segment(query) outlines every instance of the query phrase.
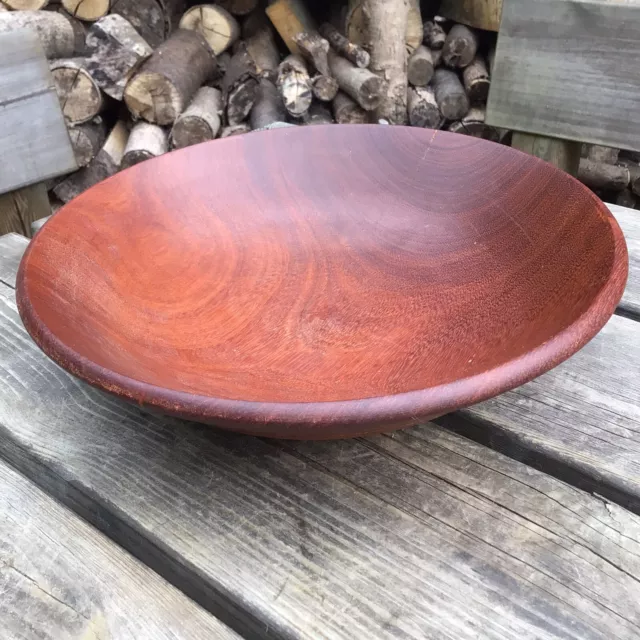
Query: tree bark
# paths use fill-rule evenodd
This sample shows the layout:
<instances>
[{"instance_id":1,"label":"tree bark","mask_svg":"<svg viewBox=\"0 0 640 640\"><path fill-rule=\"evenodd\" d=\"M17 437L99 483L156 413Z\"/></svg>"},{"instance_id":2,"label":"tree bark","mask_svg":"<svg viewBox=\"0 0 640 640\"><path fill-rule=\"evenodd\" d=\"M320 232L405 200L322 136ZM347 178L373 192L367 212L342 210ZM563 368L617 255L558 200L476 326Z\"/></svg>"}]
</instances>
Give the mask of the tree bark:
<instances>
[{"instance_id":1,"label":"tree bark","mask_svg":"<svg viewBox=\"0 0 640 640\"><path fill-rule=\"evenodd\" d=\"M320 28L320 33L329 43L337 53L351 62L356 66L362 68L368 68L370 61L370 56L368 52L360 46L351 42L332 25L328 23L324 23Z\"/></svg>"},{"instance_id":2,"label":"tree bark","mask_svg":"<svg viewBox=\"0 0 640 640\"><path fill-rule=\"evenodd\" d=\"M244 16L249 14L257 8L258 4L258 0L218 0L219 5L230 13L236 16Z\"/></svg>"},{"instance_id":3,"label":"tree bark","mask_svg":"<svg viewBox=\"0 0 640 640\"><path fill-rule=\"evenodd\" d=\"M312 64L313 68L320 74L330 76L330 71L328 61L329 42L317 32L302 32L297 34L293 38L303 57Z\"/></svg>"},{"instance_id":4,"label":"tree bark","mask_svg":"<svg viewBox=\"0 0 640 640\"><path fill-rule=\"evenodd\" d=\"M579 180L592 189L600 189L614 191L620 191L626 188L630 182L630 173L628 168L620 166L606 164L597 162L587 159L581 159L577 176Z\"/></svg>"},{"instance_id":5,"label":"tree bark","mask_svg":"<svg viewBox=\"0 0 640 640\"><path fill-rule=\"evenodd\" d=\"M489 140L495 142L499 142L500 138L500 133L498 129L486 124L485 120L486 116L485 108L484 107L472 107L464 117L460 120L452 123L449 127L449 131Z\"/></svg>"},{"instance_id":6,"label":"tree bark","mask_svg":"<svg viewBox=\"0 0 640 640\"><path fill-rule=\"evenodd\" d=\"M144 122L139 122L132 129L130 133L120 166L121 169L126 169L147 160L161 155L167 152L167 134L162 128L156 125Z\"/></svg>"},{"instance_id":7,"label":"tree bark","mask_svg":"<svg viewBox=\"0 0 640 640\"><path fill-rule=\"evenodd\" d=\"M7 11L0 14L0 33L4 33L24 29L30 29L36 32L43 47L45 55L48 59L69 58L83 51L85 36L83 29L74 21L56 12L44 10L42 11Z\"/></svg>"},{"instance_id":8,"label":"tree bark","mask_svg":"<svg viewBox=\"0 0 640 640\"><path fill-rule=\"evenodd\" d=\"M364 124L368 123L368 113L363 109L349 96L343 92L339 92L334 99L332 105L335 121L339 124Z\"/></svg>"},{"instance_id":9,"label":"tree bark","mask_svg":"<svg viewBox=\"0 0 640 640\"><path fill-rule=\"evenodd\" d=\"M61 201L66 203L73 199L92 186L116 173L119 169L129 133L125 124L120 120L111 131L105 143L93 160L87 166L72 174L53 188L53 192Z\"/></svg>"},{"instance_id":10,"label":"tree bark","mask_svg":"<svg viewBox=\"0 0 640 640\"><path fill-rule=\"evenodd\" d=\"M303 121L305 125L320 125L333 124L334 122L331 110L326 104L314 102L304 116Z\"/></svg>"},{"instance_id":11,"label":"tree bark","mask_svg":"<svg viewBox=\"0 0 640 640\"><path fill-rule=\"evenodd\" d=\"M282 96L283 102L288 113L295 117L301 117L309 108L313 97L310 77L304 62L301 57L291 54L279 66L277 84L278 90Z\"/></svg>"},{"instance_id":12,"label":"tree bark","mask_svg":"<svg viewBox=\"0 0 640 640\"><path fill-rule=\"evenodd\" d=\"M439 23L432 21L428 21L424 23L424 42L430 49L439 50L443 48L446 38L446 33Z\"/></svg>"},{"instance_id":13,"label":"tree bark","mask_svg":"<svg viewBox=\"0 0 640 640\"><path fill-rule=\"evenodd\" d=\"M222 129L220 136L220 139L244 134L251 132L251 127L246 123L242 123L240 124L227 126Z\"/></svg>"},{"instance_id":14,"label":"tree bark","mask_svg":"<svg viewBox=\"0 0 640 640\"><path fill-rule=\"evenodd\" d=\"M133 71L153 53L152 49L127 20L118 14L113 14L102 18L92 25L88 32L86 41L89 57L86 62L86 68L98 86L108 95L117 100L122 100L126 83Z\"/></svg>"},{"instance_id":15,"label":"tree bark","mask_svg":"<svg viewBox=\"0 0 640 640\"><path fill-rule=\"evenodd\" d=\"M250 15L244 22L242 32L247 51L255 63L258 74L275 82L280 59L280 55L276 44L275 31L263 11L259 10Z\"/></svg>"},{"instance_id":16,"label":"tree bark","mask_svg":"<svg viewBox=\"0 0 640 640\"><path fill-rule=\"evenodd\" d=\"M216 64L215 57L205 39L198 32L178 29L166 42L162 44L131 78L125 87L124 96L125 103L135 118L142 118L150 122L162 125L171 124L189 103L197 90L214 71Z\"/></svg>"},{"instance_id":17,"label":"tree bark","mask_svg":"<svg viewBox=\"0 0 640 640\"><path fill-rule=\"evenodd\" d=\"M257 68L253 60L244 46L241 46L232 57L222 83L223 95L223 101L226 105L226 112L228 124L238 124L244 121L250 113L257 96L258 86Z\"/></svg>"},{"instance_id":18,"label":"tree bark","mask_svg":"<svg viewBox=\"0 0 640 640\"><path fill-rule=\"evenodd\" d=\"M220 6L209 4L202 4L189 8L182 17L179 24L179 28L196 31L204 37L216 56L226 50L238 40L240 34L240 30L237 20L227 11Z\"/></svg>"},{"instance_id":19,"label":"tree bark","mask_svg":"<svg viewBox=\"0 0 640 640\"><path fill-rule=\"evenodd\" d=\"M165 0L111 0L111 9L110 14L120 15L128 21L152 48L157 48L169 36L171 29L171 13L176 3Z\"/></svg>"},{"instance_id":20,"label":"tree bark","mask_svg":"<svg viewBox=\"0 0 640 640\"><path fill-rule=\"evenodd\" d=\"M85 67L85 59L63 59L52 62L51 69L62 111L66 121L70 124L75 125L81 124L89 121L99 114L104 105L101 91Z\"/></svg>"},{"instance_id":21,"label":"tree bark","mask_svg":"<svg viewBox=\"0 0 640 640\"><path fill-rule=\"evenodd\" d=\"M375 117L385 119L391 124L407 124L407 55L403 36L407 29L409 0L363 0L363 11L367 19L371 58L370 69L384 80L386 87L379 104L375 109Z\"/></svg>"},{"instance_id":22,"label":"tree bark","mask_svg":"<svg viewBox=\"0 0 640 640\"><path fill-rule=\"evenodd\" d=\"M434 62L431 50L421 45L414 52L409 58L407 69L407 75L409 83L417 87L424 87L429 83L434 73Z\"/></svg>"},{"instance_id":23,"label":"tree bark","mask_svg":"<svg viewBox=\"0 0 640 640\"><path fill-rule=\"evenodd\" d=\"M329 62L332 75L336 79L341 90L350 96L364 109L368 111L374 110L380 103L386 87L384 80L367 69L360 69L347 60L330 51L329 56Z\"/></svg>"},{"instance_id":24,"label":"tree bark","mask_svg":"<svg viewBox=\"0 0 640 640\"><path fill-rule=\"evenodd\" d=\"M220 91L211 87L201 87L188 107L177 119L171 131L171 143L174 148L183 148L216 138L221 128L222 96Z\"/></svg>"},{"instance_id":25,"label":"tree bark","mask_svg":"<svg viewBox=\"0 0 640 640\"><path fill-rule=\"evenodd\" d=\"M253 130L264 128L276 122L282 122L286 121L286 110L282 98L275 85L269 79L264 78L260 80L256 101L251 111L250 118L250 123Z\"/></svg>"},{"instance_id":26,"label":"tree bark","mask_svg":"<svg viewBox=\"0 0 640 640\"><path fill-rule=\"evenodd\" d=\"M412 126L438 129L442 126L443 118L438 107L433 90L431 87L418 87L409 89L408 104L409 121Z\"/></svg>"},{"instance_id":27,"label":"tree bark","mask_svg":"<svg viewBox=\"0 0 640 640\"><path fill-rule=\"evenodd\" d=\"M476 55L472 62L463 70L463 83L471 104L486 104L487 99L490 86L489 74L484 60L481 56Z\"/></svg>"},{"instance_id":28,"label":"tree bark","mask_svg":"<svg viewBox=\"0 0 640 640\"><path fill-rule=\"evenodd\" d=\"M69 135L78 167L87 166L96 155L101 148L105 141L106 135L106 129L105 124L102 118L98 116L93 121L73 127L69 127Z\"/></svg>"},{"instance_id":29,"label":"tree bark","mask_svg":"<svg viewBox=\"0 0 640 640\"><path fill-rule=\"evenodd\" d=\"M435 70L433 83L436 100L442 114L446 119L453 120L458 120L464 117L469 110L469 101L465 91L456 73L455 72L440 68Z\"/></svg>"},{"instance_id":30,"label":"tree bark","mask_svg":"<svg viewBox=\"0 0 640 640\"><path fill-rule=\"evenodd\" d=\"M442 59L445 64L452 68L463 68L469 65L473 60L476 54L478 46L478 38L475 32L461 24L457 24L452 27L447 36L443 48Z\"/></svg>"}]
</instances>

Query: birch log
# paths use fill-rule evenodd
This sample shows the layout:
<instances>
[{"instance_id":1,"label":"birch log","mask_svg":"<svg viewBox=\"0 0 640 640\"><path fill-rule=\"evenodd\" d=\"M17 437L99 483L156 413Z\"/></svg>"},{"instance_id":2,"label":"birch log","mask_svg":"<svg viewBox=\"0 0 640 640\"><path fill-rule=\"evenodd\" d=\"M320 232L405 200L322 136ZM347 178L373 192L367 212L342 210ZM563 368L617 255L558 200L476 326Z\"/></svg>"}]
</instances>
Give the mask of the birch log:
<instances>
[{"instance_id":1,"label":"birch log","mask_svg":"<svg viewBox=\"0 0 640 640\"><path fill-rule=\"evenodd\" d=\"M171 131L171 143L174 148L182 148L210 140L215 139L221 129L222 95L220 91L211 87L203 87L198 90L189 106L177 119Z\"/></svg>"},{"instance_id":2,"label":"birch log","mask_svg":"<svg viewBox=\"0 0 640 640\"><path fill-rule=\"evenodd\" d=\"M122 170L163 154L167 152L167 135L163 128L156 125L145 122L139 122L131 130L120 166Z\"/></svg>"}]
</instances>

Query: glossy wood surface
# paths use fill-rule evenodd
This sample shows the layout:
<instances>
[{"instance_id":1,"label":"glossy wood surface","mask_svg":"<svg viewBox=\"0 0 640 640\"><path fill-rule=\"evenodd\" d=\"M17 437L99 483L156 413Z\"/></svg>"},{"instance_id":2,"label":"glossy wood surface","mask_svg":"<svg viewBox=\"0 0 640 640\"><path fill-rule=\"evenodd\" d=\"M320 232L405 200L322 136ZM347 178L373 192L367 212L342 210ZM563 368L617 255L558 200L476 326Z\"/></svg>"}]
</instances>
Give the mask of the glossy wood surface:
<instances>
[{"instance_id":1,"label":"glossy wood surface","mask_svg":"<svg viewBox=\"0 0 640 640\"><path fill-rule=\"evenodd\" d=\"M92 384L151 408L255 434L297 438L324 438L354 435L408 425L487 398L530 380L570 356L602 328L621 296L627 273L626 247L619 228L605 206L577 181L546 163L503 146L449 133L398 127L344 126L279 129L202 144L138 165L94 187L58 212L30 244L18 276L18 304L26 327L45 352L64 367Z\"/></svg>"}]
</instances>

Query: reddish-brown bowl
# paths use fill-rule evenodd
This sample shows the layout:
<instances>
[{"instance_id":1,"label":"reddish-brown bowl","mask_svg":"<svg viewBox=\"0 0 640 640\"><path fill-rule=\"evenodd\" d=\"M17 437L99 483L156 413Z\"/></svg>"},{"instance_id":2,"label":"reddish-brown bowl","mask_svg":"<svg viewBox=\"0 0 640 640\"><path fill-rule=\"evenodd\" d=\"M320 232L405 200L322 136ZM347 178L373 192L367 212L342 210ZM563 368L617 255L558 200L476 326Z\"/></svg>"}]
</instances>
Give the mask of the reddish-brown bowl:
<instances>
[{"instance_id":1,"label":"reddish-brown bowl","mask_svg":"<svg viewBox=\"0 0 640 640\"><path fill-rule=\"evenodd\" d=\"M18 304L24 323L38 345L61 366L95 386L152 409L252 434L288 438L328 438L352 436L410 425L490 397L521 384L550 369L581 348L607 322L623 292L627 271L626 247L620 229L604 205L578 181L543 161L500 145L455 134L412 128L362 125L288 128L229 138L178 151L129 169L94 187L58 212L31 242L18 273Z\"/></svg>"}]
</instances>

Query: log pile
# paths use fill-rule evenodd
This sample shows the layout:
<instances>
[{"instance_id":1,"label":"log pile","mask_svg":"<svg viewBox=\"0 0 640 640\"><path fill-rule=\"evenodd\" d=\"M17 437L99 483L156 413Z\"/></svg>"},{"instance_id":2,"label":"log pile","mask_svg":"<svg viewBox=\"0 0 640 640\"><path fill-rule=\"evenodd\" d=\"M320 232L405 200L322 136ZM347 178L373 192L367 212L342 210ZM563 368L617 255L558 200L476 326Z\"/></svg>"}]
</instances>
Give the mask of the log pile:
<instances>
[{"instance_id":1,"label":"log pile","mask_svg":"<svg viewBox=\"0 0 640 640\"><path fill-rule=\"evenodd\" d=\"M386 123L448 130L508 144L508 133L485 124L485 108L490 85L490 65L496 34L479 32L432 15L421 15L421 8L438 4L413 0L220 0L206 5L187 0L36 0L28 3L0 0L0 32L31 27L39 34L50 65L80 170L49 185L52 197L64 203L111 174L175 149L285 123L296 125ZM579 178L591 187L633 207L640 192L640 169L637 158L607 155L595 147L585 147ZM28 4L33 10L19 10Z\"/></svg>"}]
</instances>

